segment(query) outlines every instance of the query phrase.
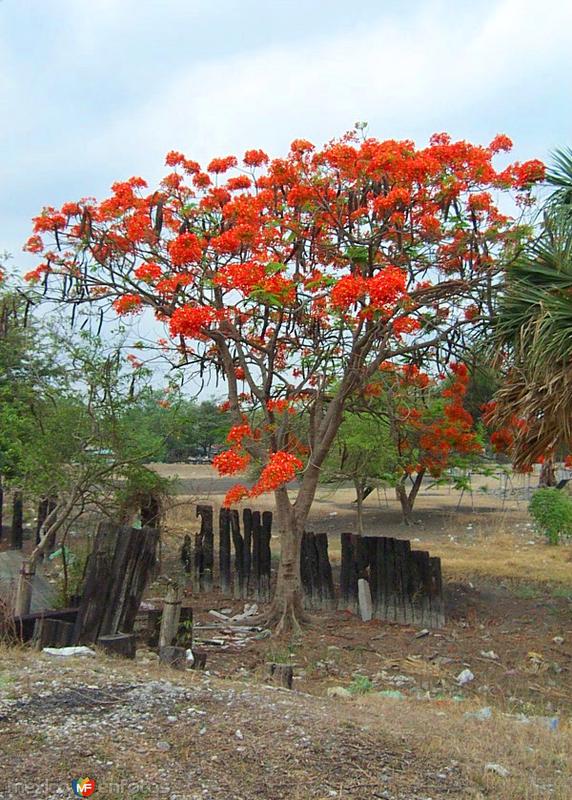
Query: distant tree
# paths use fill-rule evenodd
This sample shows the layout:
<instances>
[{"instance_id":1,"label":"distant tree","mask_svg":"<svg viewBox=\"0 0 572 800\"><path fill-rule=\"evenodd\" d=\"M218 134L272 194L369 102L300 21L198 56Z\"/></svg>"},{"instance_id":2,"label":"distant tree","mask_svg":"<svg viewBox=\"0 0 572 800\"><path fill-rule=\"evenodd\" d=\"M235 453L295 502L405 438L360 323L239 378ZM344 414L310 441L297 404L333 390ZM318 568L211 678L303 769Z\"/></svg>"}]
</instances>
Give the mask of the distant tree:
<instances>
[{"instance_id":1,"label":"distant tree","mask_svg":"<svg viewBox=\"0 0 572 800\"><path fill-rule=\"evenodd\" d=\"M170 462L186 461L193 456L211 457L213 445L223 446L231 425L228 413L221 412L217 405L212 401L197 402L184 397L181 391L172 390L168 392L156 390L144 394L127 412L126 417L136 429L138 437L148 439L147 449L155 451L156 460Z\"/></svg>"},{"instance_id":2,"label":"distant tree","mask_svg":"<svg viewBox=\"0 0 572 800\"><path fill-rule=\"evenodd\" d=\"M363 513L363 504L366 497L381 480L392 480L395 467L399 460L398 453L391 435L388 420L381 415L366 412L347 412L342 423L324 466L322 479L326 481L347 480L352 482L356 492L357 530L360 535L364 534Z\"/></svg>"},{"instance_id":3,"label":"distant tree","mask_svg":"<svg viewBox=\"0 0 572 800\"><path fill-rule=\"evenodd\" d=\"M339 472L354 481L359 516L366 488L378 479L393 485L400 504L404 523L411 524L413 508L424 478L428 474L437 480L453 470L465 470L480 464L483 446L472 417L463 405L469 383L469 374L465 365L453 363L450 367L450 375L434 379L415 366L395 367L391 364L384 364L377 378L365 388L360 405L360 412L345 418L337 437L334 463Z\"/></svg>"},{"instance_id":4,"label":"distant tree","mask_svg":"<svg viewBox=\"0 0 572 800\"><path fill-rule=\"evenodd\" d=\"M135 370L127 372L120 348L104 349L99 341L86 335L61 337L32 321L26 328L15 324L4 334L0 348L0 454L5 484L22 489L29 500L49 499L50 510L41 524L36 545L29 559L32 568L57 539L63 544L71 529L84 515L96 512L118 519L129 505L129 493L166 491L166 482L145 465L153 458L160 441L142 436L128 415L129 409L148 388L150 376L135 363ZM18 613L27 613L31 598L26 581L19 580L17 604Z\"/></svg>"}]
</instances>

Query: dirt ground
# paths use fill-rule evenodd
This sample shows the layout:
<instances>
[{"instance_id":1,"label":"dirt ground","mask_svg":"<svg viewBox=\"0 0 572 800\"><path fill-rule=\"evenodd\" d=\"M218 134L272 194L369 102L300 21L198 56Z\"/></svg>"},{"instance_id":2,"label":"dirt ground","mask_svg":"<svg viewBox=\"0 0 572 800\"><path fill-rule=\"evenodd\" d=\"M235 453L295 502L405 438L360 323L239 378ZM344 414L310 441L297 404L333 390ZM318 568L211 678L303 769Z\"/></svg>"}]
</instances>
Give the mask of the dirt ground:
<instances>
[{"instance_id":1,"label":"dirt ground","mask_svg":"<svg viewBox=\"0 0 572 800\"><path fill-rule=\"evenodd\" d=\"M0 797L9 799L32 793L14 785L13 774L45 784L41 797L70 796L69 781L83 773L99 780L98 797L270 800L338 797L345 799L428 800L444 797L495 800L569 800L572 796L570 753L572 749L572 546L550 547L534 532L527 514L527 481L509 483L503 498L498 482L489 479L486 491L476 489L472 496L425 484L420 494L413 527L402 527L397 502L388 491L372 494L366 502L366 532L412 539L412 546L442 557L447 607L446 628L421 635L419 629L375 621L364 623L345 611L315 614L301 634L278 639L261 630L237 640L209 611L237 614L245 605L218 594L194 595L189 584L186 601L194 610L194 643L207 652L207 675L193 671L179 673L157 665L155 654L141 649L136 664L98 658L61 664L26 651L0 650L0 767ZM196 530L195 503L210 501L217 509L231 481L219 480L209 467L160 465L162 474L179 473L177 492L167 516L160 561L164 575L183 577L178 555L184 534ZM322 487L312 514L311 529L327 532L334 571L339 557L339 532L356 529L351 487ZM268 687L268 661L293 664L293 691ZM147 600L160 599L165 585L160 579L150 587ZM457 677L468 668L474 677L462 686ZM261 498L257 508L271 508L271 499ZM273 553L278 554L278 538L272 538Z\"/></svg>"},{"instance_id":2,"label":"dirt ground","mask_svg":"<svg viewBox=\"0 0 572 800\"><path fill-rule=\"evenodd\" d=\"M83 777L95 778L101 800L160 800L306 800L382 798L386 800L436 800L440 798L474 798L492 800L569 800L572 789L569 758L572 736L566 725L551 732L541 719L526 723L493 710L491 717L482 721L470 716L479 706L471 701L394 699L374 691L349 697L306 694L299 685L292 691L265 685L265 678L245 672L241 679L191 671L179 672L158 665L152 653L140 652L137 662L126 662L100 655L87 659L63 659L42 654L0 649L0 796L5 800L31 796L52 799L71 796L71 780Z\"/></svg>"}]
</instances>

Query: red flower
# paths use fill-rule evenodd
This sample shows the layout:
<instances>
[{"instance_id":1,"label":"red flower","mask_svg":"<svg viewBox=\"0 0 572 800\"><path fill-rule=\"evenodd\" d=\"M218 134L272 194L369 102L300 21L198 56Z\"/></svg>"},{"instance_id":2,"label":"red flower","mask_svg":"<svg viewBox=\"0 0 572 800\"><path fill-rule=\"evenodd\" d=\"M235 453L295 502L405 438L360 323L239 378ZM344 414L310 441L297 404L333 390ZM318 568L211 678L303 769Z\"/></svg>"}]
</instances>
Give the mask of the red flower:
<instances>
[{"instance_id":1,"label":"red flower","mask_svg":"<svg viewBox=\"0 0 572 800\"><path fill-rule=\"evenodd\" d=\"M255 497L261 494L273 491L278 488L288 483L294 479L297 471L303 468L303 463L296 457L290 453L283 451L277 451L271 455L268 463L263 469L259 479L249 493L251 497Z\"/></svg>"},{"instance_id":2,"label":"red flower","mask_svg":"<svg viewBox=\"0 0 572 800\"><path fill-rule=\"evenodd\" d=\"M515 166L515 183L517 187L521 189L529 189L535 183L544 180L546 169L544 164L539 160L531 160Z\"/></svg>"},{"instance_id":3,"label":"red flower","mask_svg":"<svg viewBox=\"0 0 572 800\"><path fill-rule=\"evenodd\" d=\"M143 264L134 271L135 276L139 279L147 283L151 283L158 280L162 275L162 269L157 263L151 262Z\"/></svg>"},{"instance_id":4,"label":"red flower","mask_svg":"<svg viewBox=\"0 0 572 800\"><path fill-rule=\"evenodd\" d=\"M207 168L207 171L217 174L226 172L231 168L237 166L237 161L236 157L232 156L228 156L223 158L218 158L212 159Z\"/></svg>"},{"instance_id":5,"label":"red flower","mask_svg":"<svg viewBox=\"0 0 572 800\"><path fill-rule=\"evenodd\" d=\"M201 338L204 334L204 329L208 329L220 316L218 312L213 308L208 306L197 306L185 305L174 310L169 323L170 332L172 336L176 336L180 335L190 338Z\"/></svg>"},{"instance_id":6,"label":"red flower","mask_svg":"<svg viewBox=\"0 0 572 800\"><path fill-rule=\"evenodd\" d=\"M243 162L246 166L257 167L261 166L264 164L268 163L269 159L267 155L261 150L253 149L245 152Z\"/></svg>"},{"instance_id":7,"label":"red flower","mask_svg":"<svg viewBox=\"0 0 572 800\"><path fill-rule=\"evenodd\" d=\"M513 146L512 140L507 136L503 134L499 134L494 137L489 146L490 151L495 154L502 151L506 151L507 152L511 150Z\"/></svg>"},{"instance_id":8,"label":"red flower","mask_svg":"<svg viewBox=\"0 0 572 800\"><path fill-rule=\"evenodd\" d=\"M216 455L213 460L213 465L220 475L230 475L242 472L247 468L252 458L247 454L242 455L233 450L228 450Z\"/></svg>"},{"instance_id":9,"label":"red flower","mask_svg":"<svg viewBox=\"0 0 572 800\"><path fill-rule=\"evenodd\" d=\"M138 313L142 308L142 299L139 295L133 294L125 294L113 302L113 307L118 314L127 314Z\"/></svg>"},{"instance_id":10,"label":"red flower","mask_svg":"<svg viewBox=\"0 0 572 800\"><path fill-rule=\"evenodd\" d=\"M173 266L180 266L190 264L194 262L200 262L202 255L202 247L196 235L192 233L188 232L180 235L175 239L169 243L168 248Z\"/></svg>"},{"instance_id":11,"label":"red flower","mask_svg":"<svg viewBox=\"0 0 572 800\"><path fill-rule=\"evenodd\" d=\"M35 269L29 272L24 275L24 279L26 282L35 283L39 281L42 277L46 273L50 272L49 264L45 263L40 265Z\"/></svg>"},{"instance_id":12,"label":"red flower","mask_svg":"<svg viewBox=\"0 0 572 800\"><path fill-rule=\"evenodd\" d=\"M380 271L367 282L367 289L370 299L370 306L377 308L382 308L388 304L393 303L405 293L407 275L405 271L393 266L388 266Z\"/></svg>"},{"instance_id":13,"label":"red flower","mask_svg":"<svg viewBox=\"0 0 572 800\"><path fill-rule=\"evenodd\" d=\"M227 442L232 443L240 447L244 438L253 437L253 432L248 423L244 423L244 424L233 426L227 435Z\"/></svg>"},{"instance_id":14,"label":"red flower","mask_svg":"<svg viewBox=\"0 0 572 800\"><path fill-rule=\"evenodd\" d=\"M227 492L223 501L223 506L227 508L240 502L245 498L249 497L249 490L245 486L238 484L233 487Z\"/></svg>"},{"instance_id":15,"label":"red flower","mask_svg":"<svg viewBox=\"0 0 572 800\"><path fill-rule=\"evenodd\" d=\"M367 290L367 280L360 275L346 275L339 279L337 283L332 287L331 296L331 303L333 307L342 310L346 310L364 297Z\"/></svg>"}]
</instances>

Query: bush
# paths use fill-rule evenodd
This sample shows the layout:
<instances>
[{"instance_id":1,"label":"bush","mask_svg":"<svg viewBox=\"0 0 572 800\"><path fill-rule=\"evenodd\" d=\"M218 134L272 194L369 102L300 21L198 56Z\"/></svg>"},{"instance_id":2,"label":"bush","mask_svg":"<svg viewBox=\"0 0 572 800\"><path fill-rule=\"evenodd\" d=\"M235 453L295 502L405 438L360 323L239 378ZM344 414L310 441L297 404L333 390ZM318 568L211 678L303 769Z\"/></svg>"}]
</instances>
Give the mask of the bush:
<instances>
[{"instance_id":1,"label":"bush","mask_svg":"<svg viewBox=\"0 0 572 800\"><path fill-rule=\"evenodd\" d=\"M359 675L355 675L351 684L349 685L348 690L353 694L365 694L369 692L373 689L373 685L371 681L367 676Z\"/></svg>"},{"instance_id":2,"label":"bush","mask_svg":"<svg viewBox=\"0 0 572 800\"><path fill-rule=\"evenodd\" d=\"M529 511L537 527L547 538L550 544L558 544L562 538L572 536L572 499L562 491L555 488L544 488L536 491L531 498L529 505Z\"/></svg>"}]
</instances>

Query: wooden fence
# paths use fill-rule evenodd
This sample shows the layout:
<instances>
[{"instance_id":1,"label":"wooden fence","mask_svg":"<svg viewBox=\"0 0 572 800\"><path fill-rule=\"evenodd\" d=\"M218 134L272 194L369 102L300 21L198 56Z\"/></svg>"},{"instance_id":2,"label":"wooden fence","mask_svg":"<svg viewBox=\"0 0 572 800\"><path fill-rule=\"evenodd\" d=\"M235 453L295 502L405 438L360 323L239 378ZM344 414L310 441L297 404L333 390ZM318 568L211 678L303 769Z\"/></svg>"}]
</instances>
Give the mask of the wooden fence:
<instances>
[{"instance_id":1,"label":"wooden fence","mask_svg":"<svg viewBox=\"0 0 572 800\"><path fill-rule=\"evenodd\" d=\"M227 596L233 595L237 599L250 597L264 602L270 600L271 556L270 544L272 525L272 513L268 511L262 512L244 509L242 517L242 533L238 511L221 508L219 514L219 551L218 566L219 588ZM200 531L195 535L191 559L183 551L182 559L193 578L193 588L195 592L207 592L213 589L215 573L215 552L212 505L197 505L196 514L201 520ZM234 561L231 552L231 540L234 550Z\"/></svg>"},{"instance_id":2,"label":"wooden fence","mask_svg":"<svg viewBox=\"0 0 572 800\"><path fill-rule=\"evenodd\" d=\"M301 576L305 607L311 610L330 610L335 608L358 612L360 579L367 581L371 595L373 617L382 620L437 628L445 625L445 615L440 560L425 551L412 550L410 541L385 537L363 537L350 533L341 533L341 561L337 587L328 551L328 535L308 532L303 535L301 547ZM193 592L208 592L218 587L223 595L268 601L271 594L271 549L272 513L243 509L241 530L239 511L221 508L219 514L218 560L216 556L213 507L198 504L196 513L202 522L191 548L189 536L183 548L182 559L193 578Z\"/></svg>"}]
</instances>

